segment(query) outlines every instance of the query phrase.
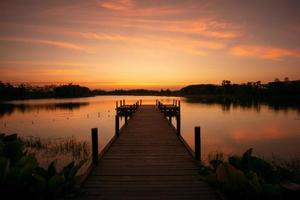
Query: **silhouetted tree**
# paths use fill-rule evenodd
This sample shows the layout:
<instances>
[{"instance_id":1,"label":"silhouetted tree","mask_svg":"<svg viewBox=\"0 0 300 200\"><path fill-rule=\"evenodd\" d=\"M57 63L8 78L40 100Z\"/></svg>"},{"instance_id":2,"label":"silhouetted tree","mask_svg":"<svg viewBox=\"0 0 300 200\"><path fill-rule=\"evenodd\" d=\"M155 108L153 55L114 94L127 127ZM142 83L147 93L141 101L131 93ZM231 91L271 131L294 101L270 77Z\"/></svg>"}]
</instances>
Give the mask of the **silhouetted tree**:
<instances>
[{"instance_id":1,"label":"silhouetted tree","mask_svg":"<svg viewBox=\"0 0 300 200\"><path fill-rule=\"evenodd\" d=\"M90 96L92 93L89 88L80 86L78 85L73 85L71 82L71 84L59 86L54 89L55 96L58 97L79 97Z\"/></svg>"}]
</instances>

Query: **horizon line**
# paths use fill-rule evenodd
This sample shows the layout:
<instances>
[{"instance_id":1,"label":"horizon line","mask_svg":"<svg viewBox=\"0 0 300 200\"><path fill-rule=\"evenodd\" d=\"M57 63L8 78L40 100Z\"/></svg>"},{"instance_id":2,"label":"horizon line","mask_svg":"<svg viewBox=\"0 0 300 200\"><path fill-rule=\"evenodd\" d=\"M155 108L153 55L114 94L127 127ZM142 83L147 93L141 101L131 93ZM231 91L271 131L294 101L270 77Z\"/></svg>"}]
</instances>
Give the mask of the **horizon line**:
<instances>
[{"instance_id":1,"label":"horizon line","mask_svg":"<svg viewBox=\"0 0 300 200\"><path fill-rule=\"evenodd\" d=\"M69 84L78 85L82 86L87 87L90 89L97 90L111 91L114 90L137 90L141 89L148 90L177 90L190 85L200 85L202 84L221 85L223 80L228 80L230 81L229 79L224 79L216 83L214 81L210 82L181 82L166 84L161 84L153 82L149 83L137 84L129 83L125 84L114 82L104 82L90 81L92 82L86 81L1 81L0 79L0 82L5 83L9 83L13 85L27 84L37 86L46 86L64 84L64 85ZM242 84L252 82L258 82L259 80L255 80L257 81L249 81L241 82L243 81L237 82L231 81L232 85L233 84ZM274 81L278 78L276 78L271 81L260 81L261 83L262 84L266 84ZM291 81L300 80L300 79L295 79L293 80L288 80ZM277 80L284 81L284 79L283 79L279 79Z\"/></svg>"}]
</instances>

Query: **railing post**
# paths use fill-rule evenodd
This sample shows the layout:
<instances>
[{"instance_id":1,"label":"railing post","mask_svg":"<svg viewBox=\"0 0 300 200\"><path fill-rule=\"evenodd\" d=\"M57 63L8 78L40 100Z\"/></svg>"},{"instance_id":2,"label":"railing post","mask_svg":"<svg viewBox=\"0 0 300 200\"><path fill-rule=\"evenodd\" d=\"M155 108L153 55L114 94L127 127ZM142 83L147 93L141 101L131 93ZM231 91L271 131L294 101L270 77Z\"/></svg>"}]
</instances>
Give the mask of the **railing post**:
<instances>
[{"instance_id":1,"label":"railing post","mask_svg":"<svg viewBox=\"0 0 300 200\"><path fill-rule=\"evenodd\" d=\"M92 140L92 158L93 164L97 165L98 163L98 129L96 128L92 128L91 132Z\"/></svg>"},{"instance_id":2,"label":"railing post","mask_svg":"<svg viewBox=\"0 0 300 200\"><path fill-rule=\"evenodd\" d=\"M169 118L169 123L172 124L172 115L170 113Z\"/></svg>"},{"instance_id":3,"label":"railing post","mask_svg":"<svg viewBox=\"0 0 300 200\"><path fill-rule=\"evenodd\" d=\"M115 134L118 138L119 136L119 115L116 115L115 118Z\"/></svg>"},{"instance_id":4,"label":"railing post","mask_svg":"<svg viewBox=\"0 0 300 200\"><path fill-rule=\"evenodd\" d=\"M127 115L128 117L127 110L125 110L125 111L125 124L129 123L128 122Z\"/></svg>"},{"instance_id":5,"label":"railing post","mask_svg":"<svg viewBox=\"0 0 300 200\"><path fill-rule=\"evenodd\" d=\"M133 113L132 106L130 106L129 111L129 115L131 119Z\"/></svg>"},{"instance_id":6,"label":"railing post","mask_svg":"<svg viewBox=\"0 0 300 200\"><path fill-rule=\"evenodd\" d=\"M179 112L176 116L176 121L177 123L176 128L177 136L180 136L181 134L181 117Z\"/></svg>"},{"instance_id":7,"label":"railing post","mask_svg":"<svg viewBox=\"0 0 300 200\"><path fill-rule=\"evenodd\" d=\"M122 100L120 100L120 106L122 106Z\"/></svg>"},{"instance_id":8,"label":"railing post","mask_svg":"<svg viewBox=\"0 0 300 200\"><path fill-rule=\"evenodd\" d=\"M142 105L142 99L140 99L140 105Z\"/></svg>"},{"instance_id":9,"label":"railing post","mask_svg":"<svg viewBox=\"0 0 300 200\"><path fill-rule=\"evenodd\" d=\"M118 109L118 101L116 101L116 109Z\"/></svg>"},{"instance_id":10,"label":"railing post","mask_svg":"<svg viewBox=\"0 0 300 200\"><path fill-rule=\"evenodd\" d=\"M195 127L194 139L195 141L195 159L201 161L201 131L200 127Z\"/></svg>"},{"instance_id":11,"label":"railing post","mask_svg":"<svg viewBox=\"0 0 300 200\"><path fill-rule=\"evenodd\" d=\"M123 100L123 106L125 106L125 100Z\"/></svg>"}]
</instances>

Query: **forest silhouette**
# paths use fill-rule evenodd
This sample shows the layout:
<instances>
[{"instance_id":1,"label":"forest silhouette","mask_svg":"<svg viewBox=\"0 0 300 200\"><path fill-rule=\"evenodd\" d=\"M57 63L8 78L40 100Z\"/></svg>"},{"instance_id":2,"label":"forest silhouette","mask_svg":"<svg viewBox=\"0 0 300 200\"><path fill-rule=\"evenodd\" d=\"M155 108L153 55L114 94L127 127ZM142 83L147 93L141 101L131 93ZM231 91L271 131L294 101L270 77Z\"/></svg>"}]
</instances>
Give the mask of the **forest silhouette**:
<instances>
[{"instance_id":1,"label":"forest silhouette","mask_svg":"<svg viewBox=\"0 0 300 200\"><path fill-rule=\"evenodd\" d=\"M249 99L261 99L288 98L298 99L300 96L300 80L293 80L291 81L287 78L283 81L276 79L272 82L264 84L260 81L236 84L228 80L223 80L221 85L211 84L204 84L190 85L177 90L172 90L168 89L164 90L148 90L144 89L120 90L113 90L107 91L98 89L92 90L87 87L72 84L60 85L34 86L26 84L13 85L9 83L4 83L0 82L0 99L3 100L26 99L43 98L63 98L86 97L100 95L145 95L178 96L182 96L198 98L213 99L219 98L234 99L241 99L245 98Z\"/></svg>"}]
</instances>

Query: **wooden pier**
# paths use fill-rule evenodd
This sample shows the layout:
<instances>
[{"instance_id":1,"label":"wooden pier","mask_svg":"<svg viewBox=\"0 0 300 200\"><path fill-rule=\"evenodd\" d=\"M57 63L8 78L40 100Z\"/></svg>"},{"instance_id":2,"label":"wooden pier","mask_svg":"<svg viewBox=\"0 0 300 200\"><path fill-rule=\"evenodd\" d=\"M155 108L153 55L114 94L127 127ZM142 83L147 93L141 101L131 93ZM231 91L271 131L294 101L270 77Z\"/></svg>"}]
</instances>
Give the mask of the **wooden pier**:
<instances>
[{"instance_id":1,"label":"wooden pier","mask_svg":"<svg viewBox=\"0 0 300 200\"><path fill-rule=\"evenodd\" d=\"M116 107L116 135L105 149L101 152L99 157L95 158L95 166L91 171L89 175L83 183L80 199L134 199L138 200L147 199L219 199L217 194L205 183L201 179L199 172L200 163L193 155L202 153L193 153L180 135L180 103L175 102L171 105L165 105L157 101L155 105L140 105L142 102L136 102L134 110L129 106L122 105ZM120 131L118 123L119 115L129 116L129 112L131 113L130 118ZM170 122L173 116L177 119L177 130ZM199 136L195 136L200 138L200 129L199 128ZM94 136L96 131L94 128Z\"/></svg>"}]
</instances>

